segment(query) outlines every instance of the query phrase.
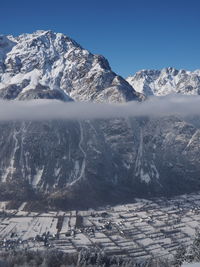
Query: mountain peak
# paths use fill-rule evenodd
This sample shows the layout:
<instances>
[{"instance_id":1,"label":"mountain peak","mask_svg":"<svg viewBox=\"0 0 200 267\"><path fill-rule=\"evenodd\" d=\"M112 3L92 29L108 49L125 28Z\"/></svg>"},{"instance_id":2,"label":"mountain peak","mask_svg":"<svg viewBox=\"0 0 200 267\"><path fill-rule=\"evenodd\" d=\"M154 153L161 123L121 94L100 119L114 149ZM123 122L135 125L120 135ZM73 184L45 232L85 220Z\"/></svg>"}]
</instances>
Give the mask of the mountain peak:
<instances>
[{"instance_id":1,"label":"mountain peak","mask_svg":"<svg viewBox=\"0 0 200 267\"><path fill-rule=\"evenodd\" d=\"M200 95L200 70L192 71L183 70L178 70L172 67L168 67L161 70L143 70L138 72L134 75L127 78L127 82L135 88L135 90L148 96L153 95L161 96L163 95L180 93L190 95Z\"/></svg>"},{"instance_id":2,"label":"mountain peak","mask_svg":"<svg viewBox=\"0 0 200 267\"><path fill-rule=\"evenodd\" d=\"M61 33L56 33L49 30L40 30L30 34L22 34L16 37L10 36L0 36L0 97L6 99L24 99L32 97L35 98L40 98L41 94L45 98L56 94L49 93L52 90L62 91L62 95L65 95L67 99L72 99L76 101L115 102L121 102L140 99L140 95L122 78L118 79L116 74L112 71L108 62L102 55L94 55L82 47L72 39Z\"/></svg>"}]
</instances>

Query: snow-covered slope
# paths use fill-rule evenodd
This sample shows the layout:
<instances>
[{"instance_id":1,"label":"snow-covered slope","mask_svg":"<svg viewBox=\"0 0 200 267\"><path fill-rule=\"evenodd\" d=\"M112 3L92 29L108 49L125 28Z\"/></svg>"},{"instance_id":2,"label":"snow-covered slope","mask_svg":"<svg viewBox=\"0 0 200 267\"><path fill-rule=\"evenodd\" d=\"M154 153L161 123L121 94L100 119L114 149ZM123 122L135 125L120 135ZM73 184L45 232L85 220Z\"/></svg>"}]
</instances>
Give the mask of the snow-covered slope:
<instances>
[{"instance_id":1,"label":"snow-covered slope","mask_svg":"<svg viewBox=\"0 0 200 267\"><path fill-rule=\"evenodd\" d=\"M17 37L9 36L0 36L0 97L6 99L20 99L43 98L56 98L65 100L105 102L123 102L138 99L139 94L135 92L131 86L122 78L114 73L111 69L108 62L103 56L95 55L84 49L74 41L63 34L50 31L38 31L32 34L24 34ZM57 92L52 92L53 89Z\"/></svg>"},{"instance_id":2,"label":"snow-covered slope","mask_svg":"<svg viewBox=\"0 0 200 267\"><path fill-rule=\"evenodd\" d=\"M181 70L177 70L173 68L166 68L161 70L143 70L138 72L133 76L128 77L127 80L135 89L136 91L144 94L148 96L153 95L159 96L163 96L168 94L177 93L191 95L200 95L200 70L192 71Z\"/></svg>"}]
</instances>

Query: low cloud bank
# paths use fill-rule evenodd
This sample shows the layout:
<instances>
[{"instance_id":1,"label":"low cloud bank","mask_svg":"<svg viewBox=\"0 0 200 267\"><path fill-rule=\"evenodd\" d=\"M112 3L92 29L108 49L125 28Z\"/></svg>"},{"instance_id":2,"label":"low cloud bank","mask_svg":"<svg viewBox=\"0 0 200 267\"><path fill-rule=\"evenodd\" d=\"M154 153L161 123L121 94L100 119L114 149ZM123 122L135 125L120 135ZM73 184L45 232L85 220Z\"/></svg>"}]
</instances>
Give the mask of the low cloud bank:
<instances>
[{"instance_id":1,"label":"low cloud bank","mask_svg":"<svg viewBox=\"0 0 200 267\"><path fill-rule=\"evenodd\" d=\"M142 103L134 102L130 102L122 104L106 104L75 102L68 102L66 103L54 100L43 100L21 101L0 101L0 121L15 120L38 120L61 119L73 120L96 119L106 119L120 117L128 118L126 117L151 116L156 117L170 115L179 115L183 116L194 115L200 115L200 96L183 96L171 95L166 97L153 97Z\"/></svg>"}]
</instances>

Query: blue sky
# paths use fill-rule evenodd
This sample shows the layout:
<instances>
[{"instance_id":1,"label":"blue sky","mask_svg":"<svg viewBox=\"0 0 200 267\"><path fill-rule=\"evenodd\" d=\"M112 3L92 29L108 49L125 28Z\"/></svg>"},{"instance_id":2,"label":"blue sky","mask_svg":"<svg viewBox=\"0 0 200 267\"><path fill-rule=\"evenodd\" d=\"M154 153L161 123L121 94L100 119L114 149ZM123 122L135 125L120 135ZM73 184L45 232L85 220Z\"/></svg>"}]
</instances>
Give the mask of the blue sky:
<instances>
[{"instance_id":1,"label":"blue sky","mask_svg":"<svg viewBox=\"0 0 200 267\"><path fill-rule=\"evenodd\" d=\"M171 66L178 68L184 68L192 70L200 68L200 0L105 0L33 0L26 1L22 0L1 0L0 7L0 33L5 34L16 34L27 32L32 32L39 29L51 29L57 32L62 32L73 38L84 47L93 53L102 54L108 59L113 70L117 73L125 77L141 69L158 69Z\"/></svg>"}]
</instances>

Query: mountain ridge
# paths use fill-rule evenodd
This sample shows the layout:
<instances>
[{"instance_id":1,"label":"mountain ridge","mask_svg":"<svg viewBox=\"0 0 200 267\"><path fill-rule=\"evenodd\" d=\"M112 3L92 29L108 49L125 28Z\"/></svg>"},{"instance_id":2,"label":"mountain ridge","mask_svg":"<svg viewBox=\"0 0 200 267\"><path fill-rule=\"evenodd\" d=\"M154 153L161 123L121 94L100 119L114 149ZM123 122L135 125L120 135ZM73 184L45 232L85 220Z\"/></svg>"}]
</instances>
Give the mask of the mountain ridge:
<instances>
[{"instance_id":1,"label":"mountain ridge","mask_svg":"<svg viewBox=\"0 0 200 267\"><path fill-rule=\"evenodd\" d=\"M168 67L170 68L165 68L161 70L144 70L138 71L134 76L129 76L126 80L133 86L136 91L141 93L147 96L155 95L156 96L164 96L170 94L175 94L196 95L200 95L200 70L191 71L183 70L184 69L178 70L172 67Z\"/></svg>"}]
</instances>

